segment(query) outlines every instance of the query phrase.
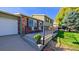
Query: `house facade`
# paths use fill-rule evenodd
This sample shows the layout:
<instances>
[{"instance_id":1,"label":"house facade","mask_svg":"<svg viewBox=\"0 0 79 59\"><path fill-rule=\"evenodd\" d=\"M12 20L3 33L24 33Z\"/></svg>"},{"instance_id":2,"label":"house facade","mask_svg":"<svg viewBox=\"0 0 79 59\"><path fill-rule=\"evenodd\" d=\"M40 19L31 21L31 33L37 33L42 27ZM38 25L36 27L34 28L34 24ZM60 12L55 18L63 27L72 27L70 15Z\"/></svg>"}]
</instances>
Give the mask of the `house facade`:
<instances>
[{"instance_id":1,"label":"house facade","mask_svg":"<svg viewBox=\"0 0 79 59\"><path fill-rule=\"evenodd\" d=\"M49 17L46 15L32 15L32 17L22 14L18 13L14 14L11 14L6 12L0 11L0 36L11 35L19 34L20 36L21 34L24 35L29 33L33 33L36 34L37 32L41 34L42 36L41 40L43 41L41 41L43 45L46 45L52 38L52 34L53 30L52 32L51 27L53 24L53 20Z\"/></svg>"},{"instance_id":2,"label":"house facade","mask_svg":"<svg viewBox=\"0 0 79 59\"><path fill-rule=\"evenodd\" d=\"M19 33L21 34L25 34L38 32L43 31L43 21L41 20L39 20L35 18L31 17L21 14L16 14L16 15L21 17L19 20L19 25L18 23L19 27Z\"/></svg>"},{"instance_id":3,"label":"house facade","mask_svg":"<svg viewBox=\"0 0 79 59\"><path fill-rule=\"evenodd\" d=\"M43 31L43 21L41 20L39 20L35 18L31 17L21 14L13 14L2 11L0 11L0 36L8 35L19 34L24 34L36 32L40 32Z\"/></svg>"},{"instance_id":4,"label":"house facade","mask_svg":"<svg viewBox=\"0 0 79 59\"><path fill-rule=\"evenodd\" d=\"M53 24L52 19L45 15L32 15L32 17L29 17L29 16L17 13L16 14L12 14L0 11L0 36L8 35L19 34L25 34L39 32L44 32L45 30L45 34L43 35L46 35L52 33L50 29L50 26L52 26L52 22Z\"/></svg>"}]
</instances>

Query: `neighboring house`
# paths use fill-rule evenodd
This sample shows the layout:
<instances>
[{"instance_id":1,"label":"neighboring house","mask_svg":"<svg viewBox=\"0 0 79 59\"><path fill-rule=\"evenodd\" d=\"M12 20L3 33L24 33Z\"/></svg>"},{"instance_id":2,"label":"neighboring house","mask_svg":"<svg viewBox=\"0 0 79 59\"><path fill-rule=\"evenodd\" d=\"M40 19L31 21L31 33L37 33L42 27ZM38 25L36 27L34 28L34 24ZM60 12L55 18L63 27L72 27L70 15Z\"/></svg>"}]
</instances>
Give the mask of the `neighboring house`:
<instances>
[{"instance_id":1,"label":"neighboring house","mask_svg":"<svg viewBox=\"0 0 79 59\"><path fill-rule=\"evenodd\" d=\"M41 14L33 14L32 17L40 20L44 21L44 26L48 27L53 25L53 20L49 17L47 15Z\"/></svg>"},{"instance_id":2,"label":"neighboring house","mask_svg":"<svg viewBox=\"0 0 79 59\"><path fill-rule=\"evenodd\" d=\"M53 19L52 19L46 15L42 14L33 14L32 17L43 21L43 32L44 38L43 36L44 41L44 45L45 44L49 43L47 42L51 40L53 31L52 31L51 27L53 26Z\"/></svg>"},{"instance_id":3,"label":"neighboring house","mask_svg":"<svg viewBox=\"0 0 79 59\"><path fill-rule=\"evenodd\" d=\"M16 13L16 15L21 17L19 20L19 30L20 32L18 33L23 34L32 33L35 32L33 33L43 31L43 21L41 20L39 20L35 18L29 16L23 15L25 14Z\"/></svg>"},{"instance_id":4,"label":"neighboring house","mask_svg":"<svg viewBox=\"0 0 79 59\"><path fill-rule=\"evenodd\" d=\"M0 11L0 36L9 35L18 34L18 22L19 16L14 15L6 12Z\"/></svg>"}]
</instances>

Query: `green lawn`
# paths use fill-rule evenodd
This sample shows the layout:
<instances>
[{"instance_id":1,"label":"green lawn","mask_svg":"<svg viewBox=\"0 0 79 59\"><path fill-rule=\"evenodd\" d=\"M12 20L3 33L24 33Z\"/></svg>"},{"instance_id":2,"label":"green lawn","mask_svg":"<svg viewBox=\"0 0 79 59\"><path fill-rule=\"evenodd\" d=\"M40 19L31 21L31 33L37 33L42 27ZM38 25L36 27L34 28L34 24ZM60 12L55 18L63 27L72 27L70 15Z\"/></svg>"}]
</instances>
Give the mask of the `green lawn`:
<instances>
[{"instance_id":1,"label":"green lawn","mask_svg":"<svg viewBox=\"0 0 79 59\"><path fill-rule=\"evenodd\" d=\"M79 33L68 32L60 31L59 30L57 39L58 43L60 43L69 47L75 50L79 50Z\"/></svg>"}]
</instances>

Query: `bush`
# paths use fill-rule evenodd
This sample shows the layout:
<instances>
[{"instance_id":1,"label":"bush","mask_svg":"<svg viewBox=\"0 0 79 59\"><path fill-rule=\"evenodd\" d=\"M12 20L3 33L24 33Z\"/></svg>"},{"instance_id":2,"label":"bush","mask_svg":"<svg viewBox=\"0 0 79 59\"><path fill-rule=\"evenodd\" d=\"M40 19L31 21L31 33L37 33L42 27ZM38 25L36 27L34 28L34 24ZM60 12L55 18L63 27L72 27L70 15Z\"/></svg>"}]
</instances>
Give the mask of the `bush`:
<instances>
[{"instance_id":1,"label":"bush","mask_svg":"<svg viewBox=\"0 0 79 59\"><path fill-rule=\"evenodd\" d=\"M37 41L37 44L40 44L41 42L41 36L42 38L41 34L36 34L32 37Z\"/></svg>"}]
</instances>

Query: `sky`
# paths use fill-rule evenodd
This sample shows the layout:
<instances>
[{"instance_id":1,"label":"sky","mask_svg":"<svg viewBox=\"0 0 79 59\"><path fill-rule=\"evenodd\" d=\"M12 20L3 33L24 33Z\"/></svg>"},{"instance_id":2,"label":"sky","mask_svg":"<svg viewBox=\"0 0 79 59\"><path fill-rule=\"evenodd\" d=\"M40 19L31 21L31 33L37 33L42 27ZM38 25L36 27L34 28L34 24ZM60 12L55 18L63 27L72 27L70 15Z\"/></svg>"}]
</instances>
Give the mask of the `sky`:
<instances>
[{"instance_id":1,"label":"sky","mask_svg":"<svg viewBox=\"0 0 79 59\"><path fill-rule=\"evenodd\" d=\"M55 18L55 17L59 11L60 8L58 7L0 7L0 10L3 11L10 13L20 13L30 16L32 16L32 14L46 14L47 15L54 20Z\"/></svg>"}]
</instances>

